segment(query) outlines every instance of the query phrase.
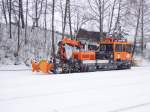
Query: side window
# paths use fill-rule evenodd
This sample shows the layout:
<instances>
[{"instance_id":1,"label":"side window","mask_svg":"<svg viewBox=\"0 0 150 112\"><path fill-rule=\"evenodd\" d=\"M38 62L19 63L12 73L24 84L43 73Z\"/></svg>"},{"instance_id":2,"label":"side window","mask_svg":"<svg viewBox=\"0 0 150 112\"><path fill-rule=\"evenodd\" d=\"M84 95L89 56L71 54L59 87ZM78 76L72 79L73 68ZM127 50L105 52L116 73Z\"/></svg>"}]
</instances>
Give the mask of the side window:
<instances>
[{"instance_id":1,"label":"side window","mask_svg":"<svg viewBox=\"0 0 150 112\"><path fill-rule=\"evenodd\" d=\"M113 45L111 44L109 45L107 45L107 51L113 51Z\"/></svg>"},{"instance_id":2,"label":"side window","mask_svg":"<svg viewBox=\"0 0 150 112\"><path fill-rule=\"evenodd\" d=\"M127 45L126 51L130 53L132 52L132 46L131 45Z\"/></svg>"},{"instance_id":3,"label":"side window","mask_svg":"<svg viewBox=\"0 0 150 112\"><path fill-rule=\"evenodd\" d=\"M126 52L126 49L127 45L125 44L121 45L123 46L123 52Z\"/></svg>"},{"instance_id":4,"label":"side window","mask_svg":"<svg viewBox=\"0 0 150 112\"><path fill-rule=\"evenodd\" d=\"M106 45L100 45L100 51L105 51L106 49Z\"/></svg>"}]
</instances>

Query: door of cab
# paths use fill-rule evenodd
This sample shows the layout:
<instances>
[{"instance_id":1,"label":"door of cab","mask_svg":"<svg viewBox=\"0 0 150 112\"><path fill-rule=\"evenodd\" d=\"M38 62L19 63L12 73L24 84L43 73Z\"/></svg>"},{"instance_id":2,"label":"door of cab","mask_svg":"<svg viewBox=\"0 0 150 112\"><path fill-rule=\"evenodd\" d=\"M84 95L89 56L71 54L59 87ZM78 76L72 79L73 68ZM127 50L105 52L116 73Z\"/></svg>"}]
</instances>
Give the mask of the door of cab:
<instances>
[{"instance_id":1,"label":"door of cab","mask_svg":"<svg viewBox=\"0 0 150 112\"><path fill-rule=\"evenodd\" d=\"M126 44L116 44L115 43L114 48L115 46L114 51L115 49L114 54L114 60L123 60L121 61L127 60L127 56L126 58L127 54L126 49Z\"/></svg>"}]
</instances>

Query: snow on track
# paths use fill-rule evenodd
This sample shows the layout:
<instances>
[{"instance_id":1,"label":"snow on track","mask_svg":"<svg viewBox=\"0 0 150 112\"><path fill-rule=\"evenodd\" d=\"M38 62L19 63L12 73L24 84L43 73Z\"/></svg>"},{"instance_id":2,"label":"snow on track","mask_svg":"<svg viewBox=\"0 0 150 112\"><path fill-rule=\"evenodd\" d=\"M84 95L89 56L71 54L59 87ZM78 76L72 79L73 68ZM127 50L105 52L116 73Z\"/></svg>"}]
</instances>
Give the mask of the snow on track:
<instances>
[{"instance_id":1,"label":"snow on track","mask_svg":"<svg viewBox=\"0 0 150 112\"><path fill-rule=\"evenodd\" d=\"M139 109L145 107L146 106L150 106L150 102L149 102L147 103L146 103L135 105L129 107L121 108L110 112L115 112L128 111L132 111L133 112L134 109L138 110L137 109L137 107L139 112ZM144 110L145 112L145 109Z\"/></svg>"},{"instance_id":2,"label":"snow on track","mask_svg":"<svg viewBox=\"0 0 150 112\"><path fill-rule=\"evenodd\" d=\"M97 72L89 73L81 73L54 75L48 75L40 73L33 73L30 71L0 71L0 110L3 112L150 112L150 87L149 89L150 82L150 66L146 67L141 67L133 68L130 70L108 71Z\"/></svg>"},{"instance_id":3,"label":"snow on track","mask_svg":"<svg viewBox=\"0 0 150 112\"><path fill-rule=\"evenodd\" d=\"M2 66L1 64L0 69L0 71L29 71L30 70L31 72L31 66L30 68L24 65L4 65Z\"/></svg>"}]
</instances>

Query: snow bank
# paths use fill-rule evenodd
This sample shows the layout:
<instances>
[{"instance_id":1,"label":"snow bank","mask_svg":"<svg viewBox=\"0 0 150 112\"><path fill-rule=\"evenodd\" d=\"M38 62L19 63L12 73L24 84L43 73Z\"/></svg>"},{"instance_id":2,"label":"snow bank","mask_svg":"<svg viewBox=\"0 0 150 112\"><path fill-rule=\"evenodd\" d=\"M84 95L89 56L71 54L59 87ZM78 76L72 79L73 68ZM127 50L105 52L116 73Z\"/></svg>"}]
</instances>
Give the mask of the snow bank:
<instances>
[{"instance_id":1,"label":"snow bank","mask_svg":"<svg viewBox=\"0 0 150 112\"><path fill-rule=\"evenodd\" d=\"M19 71L30 70L31 72L31 67L28 67L24 64L20 65L0 65L0 71Z\"/></svg>"}]
</instances>

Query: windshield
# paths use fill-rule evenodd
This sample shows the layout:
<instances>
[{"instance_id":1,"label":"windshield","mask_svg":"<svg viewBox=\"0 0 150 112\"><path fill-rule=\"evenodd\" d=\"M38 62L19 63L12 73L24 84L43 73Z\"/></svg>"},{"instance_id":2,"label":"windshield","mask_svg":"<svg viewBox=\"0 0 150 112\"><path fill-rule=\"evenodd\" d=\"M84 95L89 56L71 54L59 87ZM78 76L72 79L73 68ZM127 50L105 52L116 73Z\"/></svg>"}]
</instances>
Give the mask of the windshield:
<instances>
[{"instance_id":1,"label":"windshield","mask_svg":"<svg viewBox=\"0 0 150 112\"><path fill-rule=\"evenodd\" d=\"M65 47L66 54L66 58L69 59L72 57L72 50L73 50L71 46L67 45L63 46Z\"/></svg>"},{"instance_id":2,"label":"windshield","mask_svg":"<svg viewBox=\"0 0 150 112\"><path fill-rule=\"evenodd\" d=\"M115 47L115 51L118 52L131 52L131 46L126 44L116 44Z\"/></svg>"},{"instance_id":3,"label":"windshield","mask_svg":"<svg viewBox=\"0 0 150 112\"><path fill-rule=\"evenodd\" d=\"M121 44L116 44L115 47L115 51L118 52L123 52L123 45Z\"/></svg>"},{"instance_id":4,"label":"windshield","mask_svg":"<svg viewBox=\"0 0 150 112\"><path fill-rule=\"evenodd\" d=\"M100 51L107 51L105 52L113 51L113 45L111 44L101 44L100 47Z\"/></svg>"},{"instance_id":5,"label":"windshield","mask_svg":"<svg viewBox=\"0 0 150 112\"><path fill-rule=\"evenodd\" d=\"M73 52L77 52L80 51L76 48L78 47L73 47L66 44L65 43L64 49L65 47L66 57L68 59L72 58L72 56Z\"/></svg>"}]
</instances>

